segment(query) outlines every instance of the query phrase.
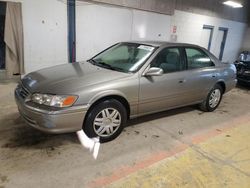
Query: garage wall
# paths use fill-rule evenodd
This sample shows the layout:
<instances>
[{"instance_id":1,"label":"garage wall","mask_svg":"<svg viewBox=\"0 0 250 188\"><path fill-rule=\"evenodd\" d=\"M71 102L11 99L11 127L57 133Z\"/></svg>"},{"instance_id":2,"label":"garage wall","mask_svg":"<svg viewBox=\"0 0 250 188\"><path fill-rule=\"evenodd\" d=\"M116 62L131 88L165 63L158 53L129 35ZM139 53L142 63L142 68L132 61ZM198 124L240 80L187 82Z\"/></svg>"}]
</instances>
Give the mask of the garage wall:
<instances>
[{"instance_id":1,"label":"garage wall","mask_svg":"<svg viewBox=\"0 0 250 188\"><path fill-rule=\"evenodd\" d=\"M144 11L132 10L133 18L132 40L151 40L168 41L170 36L170 32L171 16L164 15L162 14L152 13Z\"/></svg>"},{"instance_id":2,"label":"garage wall","mask_svg":"<svg viewBox=\"0 0 250 188\"><path fill-rule=\"evenodd\" d=\"M25 72L28 73L32 71L51 66L68 62L67 47L67 8L66 4L57 0L17 0L14 2L22 2L23 21L24 29L24 58Z\"/></svg>"},{"instance_id":3,"label":"garage wall","mask_svg":"<svg viewBox=\"0 0 250 188\"><path fill-rule=\"evenodd\" d=\"M91 57L95 54L106 48L111 45L122 40L131 40L132 20L132 16L131 12L127 9L123 9L96 5L91 4L81 3L76 8L76 60L78 61L85 60Z\"/></svg>"},{"instance_id":4,"label":"garage wall","mask_svg":"<svg viewBox=\"0 0 250 188\"><path fill-rule=\"evenodd\" d=\"M192 13L202 15L220 18L241 22L247 22L247 13L249 9L247 4L246 6L246 3L250 0L235 0L240 2L244 5L243 8L235 9L232 8L228 6L223 5L224 0L175 0L175 9L178 10Z\"/></svg>"},{"instance_id":5,"label":"garage wall","mask_svg":"<svg viewBox=\"0 0 250 188\"><path fill-rule=\"evenodd\" d=\"M101 3L119 6L136 9L139 10L154 12L170 15L172 15L174 12L175 4L176 0L77 0L80 1L84 1L96 3Z\"/></svg>"},{"instance_id":6,"label":"garage wall","mask_svg":"<svg viewBox=\"0 0 250 188\"><path fill-rule=\"evenodd\" d=\"M113 44L117 42L123 41L138 40L169 40L170 30L170 16L149 12L130 9L111 6L100 5L82 2L77 4L76 11L76 53L76 57L77 61L87 60L97 53Z\"/></svg>"},{"instance_id":7,"label":"garage wall","mask_svg":"<svg viewBox=\"0 0 250 188\"><path fill-rule=\"evenodd\" d=\"M239 51L240 51L244 35L246 24L239 22L226 20L213 17L205 16L176 10L174 15L172 16L171 27L177 26L177 33L176 31L177 38L177 42L181 42L197 44L201 43L202 29L204 24L214 26L214 31L213 38L211 46L211 53L215 53L216 46L218 43L216 40L218 33L218 27L224 27L229 29L226 43L224 52L223 61L228 62L233 62L238 55Z\"/></svg>"},{"instance_id":8,"label":"garage wall","mask_svg":"<svg viewBox=\"0 0 250 188\"><path fill-rule=\"evenodd\" d=\"M242 50L249 50L250 52L250 27L248 27L245 33L242 47Z\"/></svg>"},{"instance_id":9,"label":"garage wall","mask_svg":"<svg viewBox=\"0 0 250 188\"><path fill-rule=\"evenodd\" d=\"M102 4L106 4L125 7L130 8L153 12L170 15L173 15L175 10L179 10L192 13L209 16L226 19L236 21L243 22L247 22L247 16L249 8L249 0L236 0L244 4L243 8L237 9L232 9L231 7L223 5L223 0L77 0L79 1L92 2Z\"/></svg>"},{"instance_id":10,"label":"garage wall","mask_svg":"<svg viewBox=\"0 0 250 188\"><path fill-rule=\"evenodd\" d=\"M177 42L191 43L200 45L202 35L203 25L209 25L214 26L213 38L210 52L215 53L215 50L219 48L220 43L217 42L218 28L220 27L224 27L229 29L223 57L223 61L228 62L233 62L236 58L242 46L243 37L245 32L246 24L239 22L216 18L217 17L207 16L176 10L174 15L172 16L131 9L109 6L86 3L82 3L77 5L77 17L76 15L77 23L77 61L85 60L91 57L105 48L119 41L134 40L158 40L169 41L174 26L178 27L175 34L177 37Z\"/></svg>"},{"instance_id":11,"label":"garage wall","mask_svg":"<svg viewBox=\"0 0 250 188\"><path fill-rule=\"evenodd\" d=\"M244 31L246 25L243 23L221 19L214 17L197 14L176 10L172 16L150 12L101 4L95 4L83 2L77 2L76 12L77 54L77 61L85 60L91 57L105 48L119 41L134 40L158 40L169 41L173 26L177 26L177 42L183 42L200 44L202 28L204 24L216 26L215 28L211 51L215 49L218 27L225 27L229 28L228 38L226 44L223 61L233 62L242 46L242 42ZM67 7L64 0L15 0L22 3L23 8L25 69L27 73L38 69L68 62L67 41ZM245 45L249 45L249 42L245 42Z\"/></svg>"}]
</instances>

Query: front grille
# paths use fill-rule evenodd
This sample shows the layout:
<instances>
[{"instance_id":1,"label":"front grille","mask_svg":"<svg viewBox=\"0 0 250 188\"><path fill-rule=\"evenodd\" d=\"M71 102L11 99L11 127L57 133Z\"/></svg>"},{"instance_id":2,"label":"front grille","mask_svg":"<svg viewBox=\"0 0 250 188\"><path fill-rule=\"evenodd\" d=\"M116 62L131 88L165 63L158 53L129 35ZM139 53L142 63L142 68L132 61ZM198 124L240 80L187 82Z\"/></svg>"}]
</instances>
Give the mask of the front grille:
<instances>
[{"instance_id":1,"label":"front grille","mask_svg":"<svg viewBox=\"0 0 250 188\"><path fill-rule=\"evenodd\" d=\"M19 88L19 95L24 99L25 99L29 96L30 92L22 85L20 85Z\"/></svg>"},{"instance_id":2,"label":"front grille","mask_svg":"<svg viewBox=\"0 0 250 188\"><path fill-rule=\"evenodd\" d=\"M250 74L248 73L250 70L250 62L241 62L241 64L237 64L236 66L237 70L237 75L246 75Z\"/></svg>"},{"instance_id":3,"label":"front grille","mask_svg":"<svg viewBox=\"0 0 250 188\"><path fill-rule=\"evenodd\" d=\"M244 62L244 64L246 68L246 69L250 69L250 62Z\"/></svg>"}]
</instances>

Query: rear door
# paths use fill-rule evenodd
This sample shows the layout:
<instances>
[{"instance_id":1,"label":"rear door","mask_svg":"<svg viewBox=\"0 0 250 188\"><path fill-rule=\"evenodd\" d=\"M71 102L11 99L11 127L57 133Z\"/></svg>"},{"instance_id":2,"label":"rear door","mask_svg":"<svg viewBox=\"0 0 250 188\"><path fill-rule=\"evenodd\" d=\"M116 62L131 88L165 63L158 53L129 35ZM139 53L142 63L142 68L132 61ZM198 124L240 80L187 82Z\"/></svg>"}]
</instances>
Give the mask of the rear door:
<instances>
[{"instance_id":1,"label":"rear door","mask_svg":"<svg viewBox=\"0 0 250 188\"><path fill-rule=\"evenodd\" d=\"M204 100L208 93L208 92L215 83L217 79L217 75L215 65L210 58L202 49L193 47L186 47L184 48L184 52L186 55L186 62L187 66L186 77L186 89L188 94L188 99L189 103L195 103L193 102Z\"/></svg>"}]
</instances>

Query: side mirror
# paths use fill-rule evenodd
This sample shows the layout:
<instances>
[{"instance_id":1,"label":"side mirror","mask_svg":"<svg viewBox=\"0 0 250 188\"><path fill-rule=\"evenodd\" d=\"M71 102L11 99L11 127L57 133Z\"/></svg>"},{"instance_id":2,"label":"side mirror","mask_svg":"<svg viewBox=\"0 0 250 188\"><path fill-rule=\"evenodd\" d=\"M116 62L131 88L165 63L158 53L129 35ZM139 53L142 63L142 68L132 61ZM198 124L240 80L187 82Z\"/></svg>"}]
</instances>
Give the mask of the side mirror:
<instances>
[{"instance_id":1,"label":"side mirror","mask_svg":"<svg viewBox=\"0 0 250 188\"><path fill-rule=\"evenodd\" d=\"M146 76L159 76L163 75L163 69L156 67L152 67L148 69L144 74Z\"/></svg>"}]
</instances>

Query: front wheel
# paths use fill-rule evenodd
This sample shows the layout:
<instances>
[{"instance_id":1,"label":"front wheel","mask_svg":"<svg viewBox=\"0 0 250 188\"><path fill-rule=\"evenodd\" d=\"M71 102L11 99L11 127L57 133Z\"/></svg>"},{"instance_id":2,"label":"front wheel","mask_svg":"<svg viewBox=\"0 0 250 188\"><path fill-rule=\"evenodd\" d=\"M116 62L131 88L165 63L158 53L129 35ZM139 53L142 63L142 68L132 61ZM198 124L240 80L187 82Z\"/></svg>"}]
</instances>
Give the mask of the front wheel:
<instances>
[{"instance_id":1,"label":"front wheel","mask_svg":"<svg viewBox=\"0 0 250 188\"><path fill-rule=\"evenodd\" d=\"M110 99L101 102L91 108L86 118L86 120L84 124L83 129L88 136L91 137L100 137L100 142L105 142L110 141L116 138L122 131L127 119L127 114L126 110L122 104L118 101L114 99Z\"/></svg>"},{"instance_id":2,"label":"front wheel","mask_svg":"<svg viewBox=\"0 0 250 188\"><path fill-rule=\"evenodd\" d=\"M200 106L201 110L205 111L210 112L214 111L219 105L221 101L223 93L222 92L222 87L220 85L216 84L210 91L206 99L206 100L202 101L204 102L200 104Z\"/></svg>"}]
</instances>

